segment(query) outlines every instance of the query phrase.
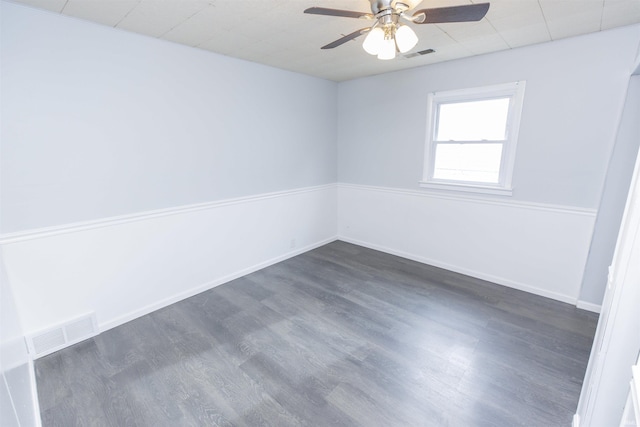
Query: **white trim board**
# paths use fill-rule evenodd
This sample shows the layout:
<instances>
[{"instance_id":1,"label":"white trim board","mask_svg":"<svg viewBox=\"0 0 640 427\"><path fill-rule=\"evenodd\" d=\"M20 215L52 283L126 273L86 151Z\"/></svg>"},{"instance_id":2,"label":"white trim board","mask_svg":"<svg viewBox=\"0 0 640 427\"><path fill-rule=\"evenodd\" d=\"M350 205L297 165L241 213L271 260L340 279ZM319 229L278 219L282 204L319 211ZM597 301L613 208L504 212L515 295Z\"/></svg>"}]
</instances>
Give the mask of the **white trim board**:
<instances>
[{"instance_id":1,"label":"white trim board","mask_svg":"<svg viewBox=\"0 0 640 427\"><path fill-rule=\"evenodd\" d=\"M221 200L179 206L98 219L36 229L22 231L11 233L0 234L0 245L5 245L35 239L95 229L168 216L218 208L228 206L254 202L269 199L335 188L336 183L300 188Z\"/></svg>"},{"instance_id":2,"label":"white trim board","mask_svg":"<svg viewBox=\"0 0 640 427\"><path fill-rule=\"evenodd\" d=\"M600 314L601 310L601 305L596 304L580 300L578 300L576 304L576 308L596 313Z\"/></svg>"},{"instance_id":3,"label":"white trim board","mask_svg":"<svg viewBox=\"0 0 640 427\"><path fill-rule=\"evenodd\" d=\"M479 197L461 192L456 193L452 192L443 192L426 189L420 190L412 190L399 188L375 186L346 183L337 183L338 188L348 188L378 192L385 192L400 195L406 195L447 200L463 201L484 204L519 208L532 209L550 212L557 212L568 213L576 215L583 215L595 217L597 214L597 209L585 208L561 205L516 201L512 199L497 198L489 196L483 197Z\"/></svg>"}]
</instances>

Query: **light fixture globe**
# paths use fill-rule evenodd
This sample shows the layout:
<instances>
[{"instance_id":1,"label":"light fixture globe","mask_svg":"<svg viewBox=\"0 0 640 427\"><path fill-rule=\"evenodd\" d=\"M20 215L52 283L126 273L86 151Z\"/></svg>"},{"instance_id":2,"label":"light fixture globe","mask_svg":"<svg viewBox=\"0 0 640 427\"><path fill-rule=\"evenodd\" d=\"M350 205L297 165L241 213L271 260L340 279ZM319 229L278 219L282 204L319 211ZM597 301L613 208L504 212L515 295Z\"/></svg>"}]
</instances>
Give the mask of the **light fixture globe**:
<instances>
[{"instance_id":1,"label":"light fixture globe","mask_svg":"<svg viewBox=\"0 0 640 427\"><path fill-rule=\"evenodd\" d=\"M384 30L379 27L374 27L369 33L366 37L363 43L363 47L366 52L372 55L378 55L384 42Z\"/></svg>"},{"instance_id":2,"label":"light fixture globe","mask_svg":"<svg viewBox=\"0 0 640 427\"><path fill-rule=\"evenodd\" d=\"M401 25L395 32L395 39L398 49L401 53L405 53L412 49L418 43L418 38L414 31L410 27L405 25Z\"/></svg>"},{"instance_id":3,"label":"light fixture globe","mask_svg":"<svg viewBox=\"0 0 640 427\"><path fill-rule=\"evenodd\" d=\"M384 38L381 48L376 58L383 60L387 60L394 59L396 55L396 46L394 38Z\"/></svg>"}]
</instances>

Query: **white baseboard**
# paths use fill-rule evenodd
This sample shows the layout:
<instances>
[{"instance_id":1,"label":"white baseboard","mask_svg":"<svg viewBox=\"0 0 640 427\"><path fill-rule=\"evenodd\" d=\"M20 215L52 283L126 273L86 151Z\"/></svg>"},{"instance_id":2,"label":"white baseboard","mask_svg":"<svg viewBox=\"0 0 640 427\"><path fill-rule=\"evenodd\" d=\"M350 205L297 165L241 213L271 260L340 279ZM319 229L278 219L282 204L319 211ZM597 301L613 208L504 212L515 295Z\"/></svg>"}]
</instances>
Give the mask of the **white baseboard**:
<instances>
[{"instance_id":1,"label":"white baseboard","mask_svg":"<svg viewBox=\"0 0 640 427\"><path fill-rule=\"evenodd\" d=\"M231 281L262 269L332 242L339 239L335 236L288 252L284 254L233 273L216 279L175 295L171 297L146 306L140 309L117 318L103 323L98 323L99 333L103 332L133 320L160 309Z\"/></svg>"},{"instance_id":2,"label":"white baseboard","mask_svg":"<svg viewBox=\"0 0 640 427\"><path fill-rule=\"evenodd\" d=\"M314 249L337 240L343 241L394 255L408 259L470 276L545 297L571 304L575 304L578 308L598 313L600 312L600 306L582 301L576 301L572 297L546 291L498 277L462 268L389 248L342 236L335 236L311 245L291 251L279 256L206 283L166 299L139 309L126 315L98 325L100 332L108 330L160 309L218 286L267 267Z\"/></svg>"},{"instance_id":3,"label":"white baseboard","mask_svg":"<svg viewBox=\"0 0 640 427\"><path fill-rule=\"evenodd\" d=\"M580 418L578 414L574 414L572 421L572 427L579 427L580 422Z\"/></svg>"},{"instance_id":4,"label":"white baseboard","mask_svg":"<svg viewBox=\"0 0 640 427\"><path fill-rule=\"evenodd\" d=\"M573 305L577 302L573 297L541 289L496 276L490 275L480 272L441 262L437 260L427 258L367 242L350 238L345 236L339 235L337 239L343 241L405 258L458 273L484 280L508 287L520 290Z\"/></svg>"},{"instance_id":5,"label":"white baseboard","mask_svg":"<svg viewBox=\"0 0 640 427\"><path fill-rule=\"evenodd\" d=\"M596 313L600 314L601 310L601 305L591 303L580 300L578 300L576 304L577 308Z\"/></svg>"}]
</instances>

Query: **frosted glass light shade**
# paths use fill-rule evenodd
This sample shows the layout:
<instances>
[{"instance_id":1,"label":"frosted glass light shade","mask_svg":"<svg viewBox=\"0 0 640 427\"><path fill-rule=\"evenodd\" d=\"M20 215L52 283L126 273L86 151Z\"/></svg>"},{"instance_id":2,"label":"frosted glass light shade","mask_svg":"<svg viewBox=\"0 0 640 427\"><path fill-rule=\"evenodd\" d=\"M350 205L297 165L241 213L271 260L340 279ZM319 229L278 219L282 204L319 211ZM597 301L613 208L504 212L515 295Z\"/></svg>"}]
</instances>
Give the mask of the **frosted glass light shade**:
<instances>
[{"instance_id":1,"label":"frosted glass light shade","mask_svg":"<svg viewBox=\"0 0 640 427\"><path fill-rule=\"evenodd\" d=\"M372 29L366 37L363 43L363 47L366 52L372 55L377 55L380 51L384 42L384 31L381 27L377 27Z\"/></svg>"},{"instance_id":2,"label":"frosted glass light shade","mask_svg":"<svg viewBox=\"0 0 640 427\"><path fill-rule=\"evenodd\" d=\"M418 43L418 38L414 31L408 26L402 24L396 31L395 38L398 49L401 53L405 53L412 49Z\"/></svg>"},{"instance_id":3,"label":"frosted glass light shade","mask_svg":"<svg viewBox=\"0 0 640 427\"><path fill-rule=\"evenodd\" d=\"M377 57L382 60L389 60L395 58L396 54L396 46L395 42L393 38L389 38L384 40L380 50Z\"/></svg>"}]
</instances>

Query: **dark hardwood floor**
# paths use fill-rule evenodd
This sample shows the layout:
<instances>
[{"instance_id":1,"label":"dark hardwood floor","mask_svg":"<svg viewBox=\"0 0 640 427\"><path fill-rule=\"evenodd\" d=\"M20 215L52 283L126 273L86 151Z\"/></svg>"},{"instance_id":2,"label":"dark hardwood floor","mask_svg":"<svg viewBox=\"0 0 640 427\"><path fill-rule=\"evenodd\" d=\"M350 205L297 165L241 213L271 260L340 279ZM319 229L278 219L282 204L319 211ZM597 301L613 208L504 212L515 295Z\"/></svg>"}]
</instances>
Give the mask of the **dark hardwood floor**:
<instances>
[{"instance_id":1,"label":"dark hardwood floor","mask_svg":"<svg viewBox=\"0 0 640 427\"><path fill-rule=\"evenodd\" d=\"M576 407L598 316L562 303L346 243L335 242L175 304L36 361L37 386L44 426L412 426L569 426Z\"/></svg>"}]
</instances>

